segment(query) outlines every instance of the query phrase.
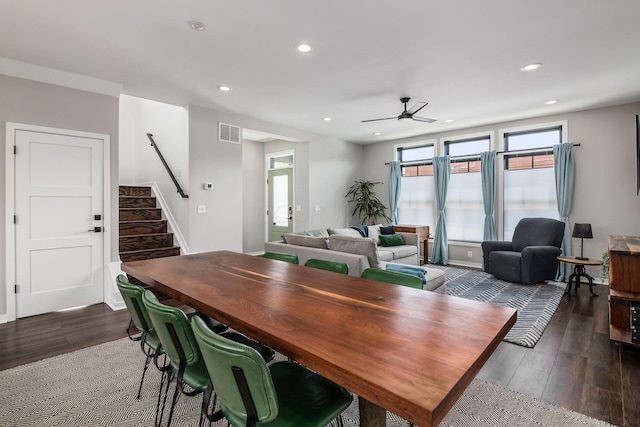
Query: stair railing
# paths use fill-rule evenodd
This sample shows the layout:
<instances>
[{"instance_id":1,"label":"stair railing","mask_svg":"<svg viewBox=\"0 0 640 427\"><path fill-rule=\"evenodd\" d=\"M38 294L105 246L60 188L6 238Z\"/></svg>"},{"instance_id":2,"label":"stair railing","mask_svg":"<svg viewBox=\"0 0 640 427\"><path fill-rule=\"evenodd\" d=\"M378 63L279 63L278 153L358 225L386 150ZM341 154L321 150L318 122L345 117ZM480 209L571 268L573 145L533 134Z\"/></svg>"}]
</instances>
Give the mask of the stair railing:
<instances>
[{"instance_id":1,"label":"stair railing","mask_svg":"<svg viewBox=\"0 0 640 427\"><path fill-rule=\"evenodd\" d=\"M155 150L164 166L177 189L177 191L181 196L183 198L188 198L189 196L185 194L164 158L153 138L153 134L147 133L147 135L151 143L151 145Z\"/></svg>"}]
</instances>

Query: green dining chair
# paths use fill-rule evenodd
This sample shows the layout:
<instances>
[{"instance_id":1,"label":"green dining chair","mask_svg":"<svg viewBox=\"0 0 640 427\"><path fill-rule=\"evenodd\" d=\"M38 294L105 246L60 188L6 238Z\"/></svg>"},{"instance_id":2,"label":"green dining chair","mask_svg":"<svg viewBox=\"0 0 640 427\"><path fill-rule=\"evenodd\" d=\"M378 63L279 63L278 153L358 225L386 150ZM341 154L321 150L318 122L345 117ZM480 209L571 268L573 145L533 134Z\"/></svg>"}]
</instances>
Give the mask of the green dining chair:
<instances>
[{"instance_id":1,"label":"green dining chair","mask_svg":"<svg viewBox=\"0 0 640 427\"><path fill-rule=\"evenodd\" d=\"M169 362L176 379L176 385L170 405L167 426L170 426L175 406L180 395L194 396L206 391L209 383L209 377L198 346L195 340L189 319L185 313L180 309L162 304L151 291L145 290L142 299L164 351L169 358ZM258 353L263 360L271 361L276 354L272 350L236 332L221 332L231 341L238 342L251 348ZM191 317L191 319L199 319L212 333L216 333L211 327L211 322L204 316L199 314ZM165 405L163 405L158 426L162 423L163 414ZM169 387L168 381L165 391L165 403L168 395ZM205 420L201 416L200 425Z\"/></svg>"},{"instance_id":2,"label":"green dining chair","mask_svg":"<svg viewBox=\"0 0 640 427\"><path fill-rule=\"evenodd\" d=\"M145 356L145 361L138 391L137 398L140 399L144 378L151 360L154 360L154 364L161 373L154 425L158 425L158 417L163 385L168 376L171 366L166 363L166 354L163 350L156 332L142 299L145 290L141 286L130 283L125 275L121 274L116 277L116 283L131 317L127 330L128 337L133 341L139 341L142 351ZM139 336L135 336L131 335L131 328L132 324L141 332ZM160 355L164 355L163 363L159 364L158 360Z\"/></svg>"},{"instance_id":3,"label":"green dining chair","mask_svg":"<svg viewBox=\"0 0 640 427\"><path fill-rule=\"evenodd\" d=\"M233 427L321 427L337 418L339 425L342 425L341 414L351 404L352 396L346 389L296 363L288 362L277 362L268 366L254 349L227 339L223 336L214 333L199 319L194 318L191 324L211 379L213 389L220 400L220 411L207 411L206 416L212 422L225 418Z\"/></svg>"},{"instance_id":4,"label":"green dining chair","mask_svg":"<svg viewBox=\"0 0 640 427\"><path fill-rule=\"evenodd\" d=\"M343 274L348 274L349 269L348 264L344 263L315 259L311 258L306 261L304 265L305 266L324 270L331 271Z\"/></svg>"},{"instance_id":5,"label":"green dining chair","mask_svg":"<svg viewBox=\"0 0 640 427\"><path fill-rule=\"evenodd\" d=\"M361 277L364 278L388 283L410 287L419 289L423 288L422 280L416 276L408 274L373 268L367 268L362 273Z\"/></svg>"},{"instance_id":6,"label":"green dining chair","mask_svg":"<svg viewBox=\"0 0 640 427\"><path fill-rule=\"evenodd\" d=\"M293 255L284 253L272 252L265 252L263 256L265 258L277 260L286 262L294 264L299 264L299 260L297 255Z\"/></svg>"},{"instance_id":7,"label":"green dining chair","mask_svg":"<svg viewBox=\"0 0 640 427\"><path fill-rule=\"evenodd\" d=\"M151 361L155 356L160 347L159 341L152 324L147 311L142 302L143 288L137 285L131 284L123 274L119 274L116 279L117 286L130 315L130 320L127 329L127 334L130 340L140 342L141 349L145 357L145 361L137 395L138 400L140 397L145 376L149 365ZM140 331L140 335L131 335L132 325Z\"/></svg>"}]
</instances>

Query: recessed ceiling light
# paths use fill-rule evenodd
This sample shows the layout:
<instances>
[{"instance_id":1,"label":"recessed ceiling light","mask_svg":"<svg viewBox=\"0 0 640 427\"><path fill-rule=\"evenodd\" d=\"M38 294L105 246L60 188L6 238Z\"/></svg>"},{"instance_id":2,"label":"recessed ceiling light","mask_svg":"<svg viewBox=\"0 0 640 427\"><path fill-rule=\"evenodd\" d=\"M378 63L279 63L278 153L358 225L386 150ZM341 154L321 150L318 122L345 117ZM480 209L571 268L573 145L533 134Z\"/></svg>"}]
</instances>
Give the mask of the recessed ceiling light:
<instances>
[{"instance_id":1,"label":"recessed ceiling light","mask_svg":"<svg viewBox=\"0 0 640 427\"><path fill-rule=\"evenodd\" d=\"M230 91L232 89L229 86L225 85L220 85L216 87L218 88L217 89L221 91L226 92Z\"/></svg>"},{"instance_id":2,"label":"recessed ceiling light","mask_svg":"<svg viewBox=\"0 0 640 427\"><path fill-rule=\"evenodd\" d=\"M446 123L450 123L455 121L452 119L447 119L443 121Z\"/></svg>"},{"instance_id":3,"label":"recessed ceiling light","mask_svg":"<svg viewBox=\"0 0 640 427\"><path fill-rule=\"evenodd\" d=\"M542 67L542 64L540 63L533 63L524 66L520 68L522 72L523 71L531 71L536 70Z\"/></svg>"},{"instance_id":4,"label":"recessed ceiling light","mask_svg":"<svg viewBox=\"0 0 640 427\"><path fill-rule=\"evenodd\" d=\"M196 31L203 31L207 28L205 24L199 21L190 21L188 25L189 25L190 28Z\"/></svg>"},{"instance_id":5,"label":"recessed ceiling light","mask_svg":"<svg viewBox=\"0 0 640 427\"><path fill-rule=\"evenodd\" d=\"M323 120L326 121L330 121L333 119L330 117L324 117Z\"/></svg>"},{"instance_id":6,"label":"recessed ceiling light","mask_svg":"<svg viewBox=\"0 0 640 427\"><path fill-rule=\"evenodd\" d=\"M373 135L375 136L379 136L383 133L379 132L374 132Z\"/></svg>"},{"instance_id":7,"label":"recessed ceiling light","mask_svg":"<svg viewBox=\"0 0 640 427\"><path fill-rule=\"evenodd\" d=\"M298 50L300 52L306 53L311 51L312 50L312 46L308 44L304 43L302 43L297 45L296 46L296 50Z\"/></svg>"},{"instance_id":8,"label":"recessed ceiling light","mask_svg":"<svg viewBox=\"0 0 640 427\"><path fill-rule=\"evenodd\" d=\"M546 105L550 105L554 104L558 102L557 100L550 100L543 103Z\"/></svg>"}]
</instances>

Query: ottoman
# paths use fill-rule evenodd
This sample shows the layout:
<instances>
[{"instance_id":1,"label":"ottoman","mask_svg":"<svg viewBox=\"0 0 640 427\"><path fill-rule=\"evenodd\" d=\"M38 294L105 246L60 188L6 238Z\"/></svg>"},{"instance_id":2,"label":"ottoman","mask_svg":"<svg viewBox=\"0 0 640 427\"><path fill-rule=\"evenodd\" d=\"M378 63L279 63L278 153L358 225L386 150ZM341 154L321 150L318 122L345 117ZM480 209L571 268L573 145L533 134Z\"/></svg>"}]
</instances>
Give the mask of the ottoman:
<instances>
[{"instance_id":1,"label":"ottoman","mask_svg":"<svg viewBox=\"0 0 640 427\"><path fill-rule=\"evenodd\" d=\"M437 293L446 294L445 276L445 272L441 270L432 267L424 266L413 266L412 264L411 268L423 270L425 274L426 284L423 285L423 289ZM386 264L395 264L407 267L409 266L405 264L395 263L380 262L380 269L386 269Z\"/></svg>"}]
</instances>

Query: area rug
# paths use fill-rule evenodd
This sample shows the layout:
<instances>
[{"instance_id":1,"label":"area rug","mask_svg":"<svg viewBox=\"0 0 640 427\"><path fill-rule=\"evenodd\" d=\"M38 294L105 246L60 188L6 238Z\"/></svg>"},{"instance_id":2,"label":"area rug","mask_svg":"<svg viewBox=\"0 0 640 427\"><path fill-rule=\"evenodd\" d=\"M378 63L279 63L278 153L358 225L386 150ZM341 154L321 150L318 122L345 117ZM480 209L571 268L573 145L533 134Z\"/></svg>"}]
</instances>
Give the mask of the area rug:
<instances>
[{"instance_id":1,"label":"area rug","mask_svg":"<svg viewBox=\"0 0 640 427\"><path fill-rule=\"evenodd\" d=\"M155 368L150 368L143 386L141 399L135 399L143 361L139 345L125 338L6 370L0 372L0 426L20 427L25 426L58 427L95 426L152 426L154 420L159 374ZM606 423L503 388L480 380L475 379L444 419L440 426L494 426L498 427L525 426L611 426ZM197 426L201 398L181 396L171 426ZM343 416L346 427L359 426L357 395ZM387 427L407 427L409 422L387 412ZM226 426L226 421L213 424L217 427Z\"/></svg>"},{"instance_id":2,"label":"area rug","mask_svg":"<svg viewBox=\"0 0 640 427\"><path fill-rule=\"evenodd\" d=\"M444 270L447 290L447 295L450 295L517 309L517 321L503 340L508 342L531 348L537 343L556 310L566 288L566 283L551 281L545 284L523 285L504 281L482 271L430 265L429 268L436 268Z\"/></svg>"}]
</instances>

